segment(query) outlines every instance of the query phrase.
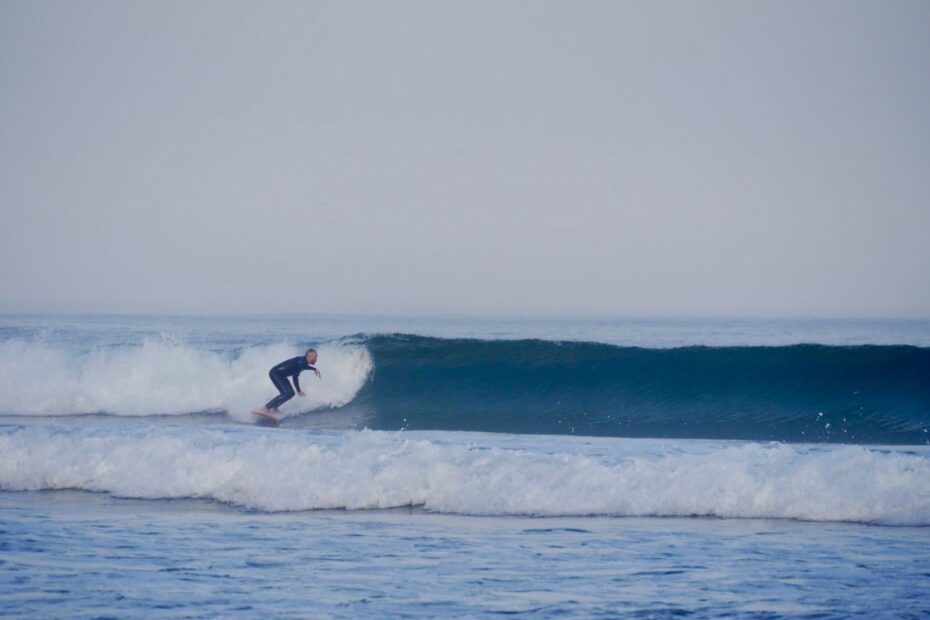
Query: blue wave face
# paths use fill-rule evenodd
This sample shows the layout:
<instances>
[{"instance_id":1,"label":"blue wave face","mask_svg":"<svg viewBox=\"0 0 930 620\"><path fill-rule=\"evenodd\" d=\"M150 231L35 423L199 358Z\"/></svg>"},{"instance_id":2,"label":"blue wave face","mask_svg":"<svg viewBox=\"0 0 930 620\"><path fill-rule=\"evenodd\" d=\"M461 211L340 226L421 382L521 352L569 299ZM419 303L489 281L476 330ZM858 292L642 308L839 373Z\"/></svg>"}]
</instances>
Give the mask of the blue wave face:
<instances>
[{"instance_id":1,"label":"blue wave face","mask_svg":"<svg viewBox=\"0 0 930 620\"><path fill-rule=\"evenodd\" d=\"M458 430L610 436L768 440L887 444L926 444L930 436L930 349L906 346L689 347L673 349L649 349L590 343L564 343L538 340L498 341L443 339L416 336L392 335L370 337L365 343L374 357L375 373L348 408L363 413L371 429Z\"/></svg>"}]
</instances>

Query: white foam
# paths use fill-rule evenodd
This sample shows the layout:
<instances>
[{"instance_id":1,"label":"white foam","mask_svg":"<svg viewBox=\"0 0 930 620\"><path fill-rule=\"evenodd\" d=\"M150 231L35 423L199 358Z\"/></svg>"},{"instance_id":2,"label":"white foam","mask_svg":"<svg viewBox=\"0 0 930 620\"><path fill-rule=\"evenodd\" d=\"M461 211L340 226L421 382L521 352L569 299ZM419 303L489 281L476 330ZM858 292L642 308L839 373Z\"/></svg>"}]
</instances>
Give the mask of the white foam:
<instances>
[{"instance_id":1,"label":"white foam","mask_svg":"<svg viewBox=\"0 0 930 620\"><path fill-rule=\"evenodd\" d=\"M107 413L121 415L181 414L204 411L225 410L235 417L246 420L249 410L262 405L277 393L268 378L268 370L279 361L301 354L302 350L283 344L245 349L235 359L220 353L152 339L135 346L101 347L78 354L40 342L9 340L0 343L0 413L23 415L60 415L90 413ZM321 381L309 372L300 376L307 398L296 397L282 408L283 414L341 405L352 400L368 378L372 368L372 359L367 349L359 345L332 343L318 347Z\"/></svg>"},{"instance_id":2,"label":"white foam","mask_svg":"<svg viewBox=\"0 0 930 620\"><path fill-rule=\"evenodd\" d=\"M930 451L875 450L859 446L810 448L776 444L677 444L673 446L640 440L600 440L600 452L552 452L552 445L581 447L582 443L540 439L526 440L521 449L505 448L506 440L490 438L476 446L471 435L420 433L416 440L403 433L224 430L148 428L120 429L65 427L46 425L4 430L0 436L0 485L5 490L83 489L139 498L206 498L267 511L322 509L377 509L413 505L450 513L504 515L578 515L758 517L905 525L930 525Z\"/></svg>"}]
</instances>

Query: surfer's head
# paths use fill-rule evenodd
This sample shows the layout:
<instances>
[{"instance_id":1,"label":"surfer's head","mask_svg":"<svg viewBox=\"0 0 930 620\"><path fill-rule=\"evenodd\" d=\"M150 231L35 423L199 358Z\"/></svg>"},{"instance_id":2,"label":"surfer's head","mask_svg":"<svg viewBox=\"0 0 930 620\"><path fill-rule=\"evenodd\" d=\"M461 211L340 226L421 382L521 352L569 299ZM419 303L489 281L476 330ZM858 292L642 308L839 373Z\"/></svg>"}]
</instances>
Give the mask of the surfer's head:
<instances>
[{"instance_id":1,"label":"surfer's head","mask_svg":"<svg viewBox=\"0 0 930 620\"><path fill-rule=\"evenodd\" d=\"M318 355L316 349L311 348L306 351L305 356L308 364L313 364L316 362Z\"/></svg>"}]
</instances>

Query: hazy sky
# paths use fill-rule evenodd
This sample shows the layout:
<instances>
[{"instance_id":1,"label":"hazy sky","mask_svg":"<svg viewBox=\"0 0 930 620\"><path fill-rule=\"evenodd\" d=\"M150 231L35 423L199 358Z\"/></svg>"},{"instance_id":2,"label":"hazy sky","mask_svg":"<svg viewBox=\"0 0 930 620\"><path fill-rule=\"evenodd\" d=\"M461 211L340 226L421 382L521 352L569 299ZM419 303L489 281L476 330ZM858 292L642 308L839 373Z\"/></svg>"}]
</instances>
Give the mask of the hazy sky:
<instances>
[{"instance_id":1,"label":"hazy sky","mask_svg":"<svg viewBox=\"0 0 930 620\"><path fill-rule=\"evenodd\" d=\"M157 312L307 312L657 316L930 316L930 3L924 1L630 2L105 2L0 0L0 310L34 309Z\"/></svg>"}]
</instances>

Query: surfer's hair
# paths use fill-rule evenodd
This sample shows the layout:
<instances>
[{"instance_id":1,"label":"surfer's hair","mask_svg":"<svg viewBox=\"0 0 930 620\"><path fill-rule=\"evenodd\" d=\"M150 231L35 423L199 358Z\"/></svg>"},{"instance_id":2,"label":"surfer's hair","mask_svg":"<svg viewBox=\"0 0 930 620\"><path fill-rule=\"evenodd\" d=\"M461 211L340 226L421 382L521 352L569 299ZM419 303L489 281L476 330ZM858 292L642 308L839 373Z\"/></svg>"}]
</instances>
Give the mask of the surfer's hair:
<instances>
[{"instance_id":1,"label":"surfer's hair","mask_svg":"<svg viewBox=\"0 0 930 620\"><path fill-rule=\"evenodd\" d=\"M305 357L310 354L313 353L317 353L316 349L312 348L309 348L305 353Z\"/></svg>"}]
</instances>

